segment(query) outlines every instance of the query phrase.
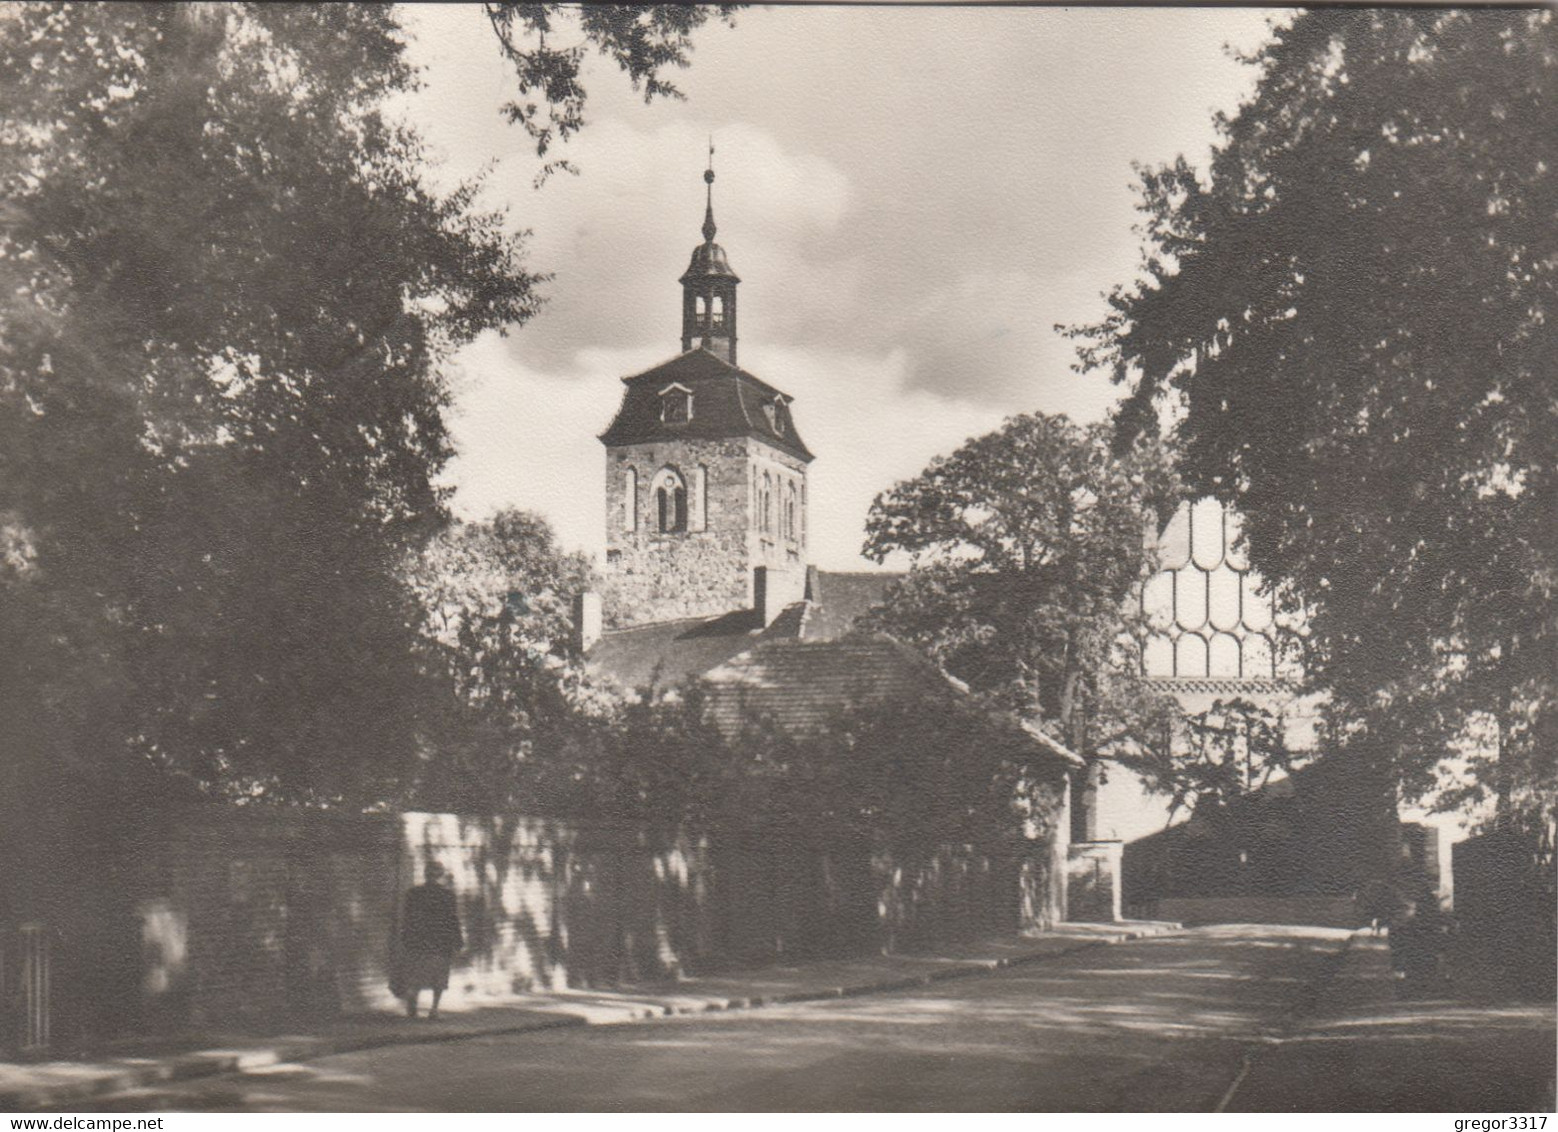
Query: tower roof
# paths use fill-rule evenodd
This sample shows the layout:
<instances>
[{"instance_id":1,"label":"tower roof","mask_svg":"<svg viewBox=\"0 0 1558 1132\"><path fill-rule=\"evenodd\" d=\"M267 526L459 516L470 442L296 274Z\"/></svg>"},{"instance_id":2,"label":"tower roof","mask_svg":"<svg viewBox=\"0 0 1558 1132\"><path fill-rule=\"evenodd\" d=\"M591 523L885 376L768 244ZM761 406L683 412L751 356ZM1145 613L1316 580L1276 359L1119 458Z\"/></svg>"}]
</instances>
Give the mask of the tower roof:
<instances>
[{"instance_id":1,"label":"tower roof","mask_svg":"<svg viewBox=\"0 0 1558 1132\"><path fill-rule=\"evenodd\" d=\"M706 185L706 211L702 229L704 241L694 249L689 267L679 281L685 284L698 278L715 277L725 278L737 283L741 282L730 266L724 249L713 241L717 231L712 208L712 187L715 177L712 167L713 147L710 143L710 165L703 174Z\"/></svg>"},{"instance_id":2,"label":"tower roof","mask_svg":"<svg viewBox=\"0 0 1558 1132\"><path fill-rule=\"evenodd\" d=\"M721 246L710 241L697 246L693 251L689 266L678 281L684 284L702 278L714 277L727 279L732 282L739 283L740 279L730 267L726 253Z\"/></svg>"},{"instance_id":3,"label":"tower roof","mask_svg":"<svg viewBox=\"0 0 1558 1132\"><path fill-rule=\"evenodd\" d=\"M688 438L713 439L752 436L808 462L814 457L797 433L789 408L791 398L752 374L703 349L693 349L643 372L622 378L626 388L620 409L600 440L610 446ZM662 420L660 397L673 384L692 393L692 411L689 420L670 422Z\"/></svg>"}]
</instances>

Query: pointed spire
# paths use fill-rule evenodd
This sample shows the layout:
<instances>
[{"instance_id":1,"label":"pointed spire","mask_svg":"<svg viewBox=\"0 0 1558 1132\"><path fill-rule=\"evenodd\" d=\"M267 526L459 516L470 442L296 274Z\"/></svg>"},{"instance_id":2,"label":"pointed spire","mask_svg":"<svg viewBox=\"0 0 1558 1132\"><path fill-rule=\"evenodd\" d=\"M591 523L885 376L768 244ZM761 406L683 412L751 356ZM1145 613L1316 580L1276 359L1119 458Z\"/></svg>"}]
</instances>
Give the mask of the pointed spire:
<instances>
[{"instance_id":1,"label":"pointed spire","mask_svg":"<svg viewBox=\"0 0 1558 1132\"><path fill-rule=\"evenodd\" d=\"M709 142L709 162L704 175L707 188L706 216L701 230L706 242L712 242L716 233L716 227L712 210L712 186L715 176L712 166L714 151L711 134Z\"/></svg>"}]
</instances>

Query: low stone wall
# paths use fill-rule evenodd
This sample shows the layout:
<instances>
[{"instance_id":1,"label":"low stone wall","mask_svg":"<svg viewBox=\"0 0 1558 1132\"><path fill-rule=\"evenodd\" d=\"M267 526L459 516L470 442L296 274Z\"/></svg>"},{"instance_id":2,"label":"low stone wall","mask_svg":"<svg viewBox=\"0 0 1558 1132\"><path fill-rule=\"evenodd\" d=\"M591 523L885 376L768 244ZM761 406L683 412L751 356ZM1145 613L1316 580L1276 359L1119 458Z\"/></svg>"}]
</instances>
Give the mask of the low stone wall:
<instances>
[{"instance_id":1,"label":"low stone wall","mask_svg":"<svg viewBox=\"0 0 1558 1132\"><path fill-rule=\"evenodd\" d=\"M250 810L211 806L164 815L129 854L121 875L130 923L112 945L139 950L124 972L125 1028L152 1032L251 1024L274 1018L303 1018L380 1005L388 996L384 979L398 895L403 882L401 838L397 820L386 816L363 817L309 812Z\"/></svg>"},{"instance_id":2,"label":"low stone wall","mask_svg":"<svg viewBox=\"0 0 1558 1132\"><path fill-rule=\"evenodd\" d=\"M1076 922L1117 922L1122 918L1121 877L1123 843L1115 840L1072 842L1068 851L1066 898L1066 919Z\"/></svg>"},{"instance_id":3,"label":"low stone wall","mask_svg":"<svg viewBox=\"0 0 1558 1132\"><path fill-rule=\"evenodd\" d=\"M829 843L752 828L712 838L606 823L428 813L361 815L209 806L162 815L146 828L115 877L124 917L105 925L95 953L110 957L119 994L97 998L94 1031L160 1032L299 1021L394 1004L387 988L391 951L404 894L435 860L448 872L467 943L451 976L450 1001L566 987L601 987L784 959L904 951L1053 920L1061 877L1048 843L890 850L856 843Z\"/></svg>"},{"instance_id":4,"label":"low stone wall","mask_svg":"<svg viewBox=\"0 0 1558 1132\"><path fill-rule=\"evenodd\" d=\"M708 966L716 954L711 855L707 841L642 828L528 818L413 813L401 815L400 873L404 888L421 880L429 860L444 866L457 897L467 949L451 983L451 994L500 994L577 987L607 987L622 981L669 977Z\"/></svg>"}]
</instances>

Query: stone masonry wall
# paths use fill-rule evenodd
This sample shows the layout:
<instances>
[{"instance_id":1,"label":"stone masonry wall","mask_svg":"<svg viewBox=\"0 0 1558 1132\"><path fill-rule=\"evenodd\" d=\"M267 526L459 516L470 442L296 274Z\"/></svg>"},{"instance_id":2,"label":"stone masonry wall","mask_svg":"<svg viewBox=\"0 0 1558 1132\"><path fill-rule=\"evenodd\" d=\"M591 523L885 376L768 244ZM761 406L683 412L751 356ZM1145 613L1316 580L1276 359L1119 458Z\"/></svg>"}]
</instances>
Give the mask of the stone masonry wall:
<instances>
[{"instance_id":1,"label":"stone masonry wall","mask_svg":"<svg viewBox=\"0 0 1558 1132\"><path fill-rule=\"evenodd\" d=\"M173 1032L190 1027L237 1026L280 1018L314 1018L383 1005L390 999L384 975L400 887L397 821L388 815L362 816L300 811L242 809L213 805L184 809L163 817L156 837L146 838L127 879L137 926L129 939L139 944L130 1026L145 1032Z\"/></svg>"},{"instance_id":2,"label":"stone masonry wall","mask_svg":"<svg viewBox=\"0 0 1558 1132\"><path fill-rule=\"evenodd\" d=\"M747 440L750 449L748 478L751 484L752 518L748 530L748 544L751 564L767 566L770 613L804 597L808 509L806 465L796 457L755 440ZM758 486L766 472L773 484L773 513L769 530L764 531L757 517ZM797 530L791 534L781 531L779 516L787 487L794 485L799 501L796 519Z\"/></svg>"},{"instance_id":3,"label":"stone masonry wall","mask_svg":"<svg viewBox=\"0 0 1558 1132\"><path fill-rule=\"evenodd\" d=\"M757 564L770 567L771 589L793 601L800 598L804 575L804 548L799 539L781 540L777 530L764 534L757 520L754 476L766 471L804 490L805 468L800 461L749 437L724 440L686 440L622 446L608 451L606 464L607 548L604 612L608 625L619 627L686 618L715 616L752 607L752 570ZM686 532L659 532L654 496L655 475L666 466L675 470L687 485L689 522ZM623 529L629 469L636 473L636 526L631 532ZM697 496L698 469L704 470L704 500ZM804 532L804 508L797 524Z\"/></svg>"}]
</instances>

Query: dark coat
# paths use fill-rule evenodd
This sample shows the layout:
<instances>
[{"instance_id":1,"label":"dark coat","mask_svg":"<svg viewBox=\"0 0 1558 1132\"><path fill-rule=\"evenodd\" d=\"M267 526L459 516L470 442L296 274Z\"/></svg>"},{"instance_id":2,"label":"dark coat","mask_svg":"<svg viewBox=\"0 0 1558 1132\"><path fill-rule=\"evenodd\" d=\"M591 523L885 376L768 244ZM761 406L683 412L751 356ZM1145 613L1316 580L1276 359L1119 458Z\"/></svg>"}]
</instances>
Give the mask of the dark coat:
<instances>
[{"instance_id":1,"label":"dark coat","mask_svg":"<svg viewBox=\"0 0 1558 1132\"><path fill-rule=\"evenodd\" d=\"M450 891L436 884L424 884L411 889L406 896L404 913L401 923L401 945L409 953L450 955L463 947L463 935L458 917L455 897Z\"/></svg>"},{"instance_id":2,"label":"dark coat","mask_svg":"<svg viewBox=\"0 0 1558 1132\"><path fill-rule=\"evenodd\" d=\"M391 991L399 997L412 997L420 988L441 992L447 988L452 957L463 945L463 936L458 919L455 896L437 884L425 884L411 889L407 894L391 971Z\"/></svg>"}]
</instances>

